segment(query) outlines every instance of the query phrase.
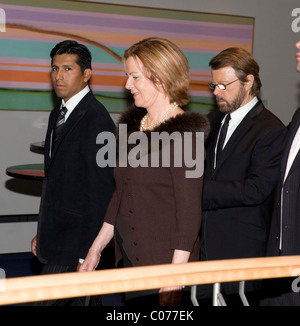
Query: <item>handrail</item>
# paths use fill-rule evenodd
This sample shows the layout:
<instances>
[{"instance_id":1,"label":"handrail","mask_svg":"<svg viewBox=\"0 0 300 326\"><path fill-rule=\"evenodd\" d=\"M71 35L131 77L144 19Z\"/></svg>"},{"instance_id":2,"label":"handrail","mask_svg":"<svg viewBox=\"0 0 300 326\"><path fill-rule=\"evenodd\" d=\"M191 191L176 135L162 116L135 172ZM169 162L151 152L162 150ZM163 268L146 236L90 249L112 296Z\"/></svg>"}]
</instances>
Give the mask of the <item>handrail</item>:
<instances>
[{"instance_id":1,"label":"handrail","mask_svg":"<svg viewBox=\"0 0 300 326\"><path fill-rule=\"evenodd\" d=\"M5 285L0 293L0 305L4 305L47 300L62 298L86 296L101 294L119 293L179 285L185 286L199 284L208 284L235 281L276 278L297 276L300 272L300 256L283 256L279 257L270 257L193 262L182 264L171 264L126 268L110 269L98 271L79 273L78 272L70 273L9 278L0 281L5 281Z\"/></svg>"}]
</instances>

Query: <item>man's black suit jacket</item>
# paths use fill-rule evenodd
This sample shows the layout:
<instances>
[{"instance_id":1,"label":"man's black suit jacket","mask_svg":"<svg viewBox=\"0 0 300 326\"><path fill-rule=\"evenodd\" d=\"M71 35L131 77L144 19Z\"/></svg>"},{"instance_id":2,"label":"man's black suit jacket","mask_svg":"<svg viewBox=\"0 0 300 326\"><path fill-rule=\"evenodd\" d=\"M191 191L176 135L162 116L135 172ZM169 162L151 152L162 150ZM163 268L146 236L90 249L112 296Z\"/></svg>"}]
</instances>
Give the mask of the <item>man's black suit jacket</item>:
<instances>
[{"instance_id":1,"label":"man's black suit jacket","mask_svg":"<svg viewBox=\"0 0 300 326\"><path fill-rule=\"evenodd\" d=\"M53 151L50 156L51 136L60 107L55 107L50 114L45 143L45 176L42 193L38 224L37 243L37 251L39 260L44 263L58 265L77 266L79 258L85 258L91 244L102 226L104 216L114 189L113 168L109 167L101 168L97 165L96 156L102 145L96 145L96 139L98 134L105 131L115 133L115 125L106 109L94 96L90 90L71 113L66 122Z\"/></svg>"},{"instance_id":2,"label":"man's black suit jacket","mask_svg":"<svg viewBox=\"0 0 300 326\"><path fill-rule=\"evenodd\" d=\"M289 127L289 131L287 140L281 163L281 169L276 200L272 222L268 247L268 255L300 255L300 150L297 154L284 182L284 179L288 157L291 146L300 124L300 107L294 115ZM281 222L281 209L282 211L282 225ZM280 248L280 239L282 239L282 243ZM281 199L281 192L282 194L282 202Z\"/></svg>"},{"instance_id":3,"label":"man's black suit jacket","mask_svg":"<svg viewBox=\"0 0 300 326\"><path fill-rule=\"evenodd\" d=\"M206 145L207 151L204 179L203 198L202 246L202 260L243 258L264 256L266 252L266 245L273 204L273 192L279 176L280 162L285 142L287 130L281 121L263 106L260 99L240 123L232 135L221 154L217 168L213 167L215 146L220 125L224 115L219 112L211 121L211 133Z\"/></svg>"}]
</instances>

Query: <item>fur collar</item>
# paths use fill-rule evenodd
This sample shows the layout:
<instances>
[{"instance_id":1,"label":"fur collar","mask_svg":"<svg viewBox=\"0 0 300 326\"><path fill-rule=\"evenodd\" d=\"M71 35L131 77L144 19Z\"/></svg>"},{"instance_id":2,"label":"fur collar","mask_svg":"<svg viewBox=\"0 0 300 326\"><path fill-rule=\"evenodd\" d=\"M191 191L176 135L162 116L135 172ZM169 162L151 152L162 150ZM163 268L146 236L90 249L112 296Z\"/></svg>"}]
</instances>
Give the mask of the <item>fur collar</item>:
<instances>
[{"instance_id":1,"label":"fur collar","mask_svg":"<svg viewBox=\"0 0 300 326\"><path fill-rule=\"evenodd\" d=\"M171 134L176 131L181 133L188 132L204 132L205 138L206 140L210 131L210 125L206 115L201 114L194 112L185 112L172 118L159 125L150 131L145 131L146 135L151 135L151 131L160 132L166 131ZM141 120L147 112L145 108L139 108L132 106L123 113L120 118L118 124L127 124L127 129L128 135L134 132L139 131L140 125Z\"/></svg>"}]
</instances>

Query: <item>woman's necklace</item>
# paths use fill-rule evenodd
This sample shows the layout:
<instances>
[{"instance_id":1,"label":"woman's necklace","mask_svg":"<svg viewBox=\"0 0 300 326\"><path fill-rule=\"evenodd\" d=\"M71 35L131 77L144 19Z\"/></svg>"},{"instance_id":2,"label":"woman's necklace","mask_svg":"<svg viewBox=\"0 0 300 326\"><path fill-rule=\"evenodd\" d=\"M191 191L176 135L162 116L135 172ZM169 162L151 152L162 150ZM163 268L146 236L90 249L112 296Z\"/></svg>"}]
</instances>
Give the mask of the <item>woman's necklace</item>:
<instances>
[{"instance_id":1,"label":"woman's necklace","mask_svg":"<svg viewBox=\"0 0 300 326\"><path fill-rule=\"evenodd\" d=\"M178 107L178 104L175 102L174 101L170 108L163 116L161 119L153 123L147 127L144 126L145 123L148 117L148 113L145 115L141 121L140 126L140 130L142 131L147 130L154 126L158 125L164 122L169 115L174 109Z\"/></svg>"}]
</instances>

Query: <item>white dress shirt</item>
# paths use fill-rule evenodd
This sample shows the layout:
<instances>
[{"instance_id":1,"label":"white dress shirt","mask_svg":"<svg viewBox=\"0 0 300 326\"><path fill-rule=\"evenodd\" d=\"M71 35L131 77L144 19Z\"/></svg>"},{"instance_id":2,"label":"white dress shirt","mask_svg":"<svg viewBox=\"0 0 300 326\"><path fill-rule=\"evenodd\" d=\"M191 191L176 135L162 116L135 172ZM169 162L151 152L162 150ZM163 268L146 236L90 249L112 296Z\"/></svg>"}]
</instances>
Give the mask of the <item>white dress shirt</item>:
<instances>
[{"instance_id":1,"label":"white dress shirt","mask_svg":"<svg viewBox=\"0 0 300 326\"><path fill-rule=\"evenodd\" d=\"M65 116L65 122L69 116L77 105L82 99L90 90L88 84L87 86L75 95L72 97L66 102L62 99L62 102L61 107L65 106L67 109L68 110Z\"/></svg>"},{"instance_id":2,"label":"white dress shirt","mask_svg":"<svg viewBox=\"0 0 300 326\"><path fill-rule=\"evenodd\" d=\"M290 149L286 166L285 174L283 182L283 186L289 172L292 165L297 154L298 154L300 147L300 125L295 135ZM283 197L283 187L281 190L281 205L280 224L280 237L279 248L281 251L282 247L282 217Z\"/></svg>"},{"instance_id":3,"label":"white dress shirt","mask_svg":"<svg viewBox=\"0 0 300 326\"><path fill-rule=\"evenodd\" d=\"M296 134L295 135L293 142L290 149L288 158L286 167L284 180L284 182L286 178L291 167L296 156L297 155L300 148L300 125L299 127Z\"/></svg>"},{"instance_id":4,"label":"white dress shirt","mask_svg":"<svg viewBox=\"0 0 300 326\"><path fill-rule=\"evenodd\" d=\"M65 122L74 109L82 99L90 90L89 86L87 84L87 86L75 95L72 97L66 102L62 99L61 107L60 110L64 105L67 109L67 111L65 115ZM51 157L52 140L53 132L52 130L51 138L50 155Z\"/></svg>"}]
</instances>

